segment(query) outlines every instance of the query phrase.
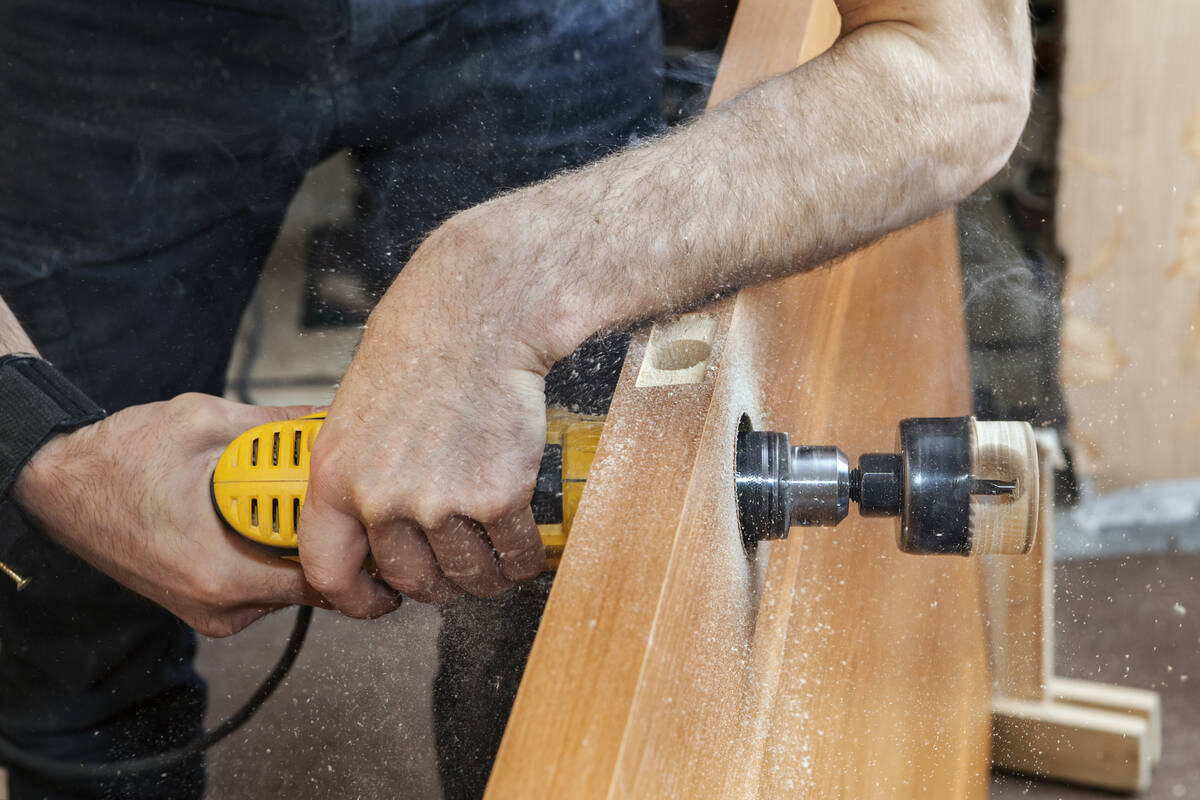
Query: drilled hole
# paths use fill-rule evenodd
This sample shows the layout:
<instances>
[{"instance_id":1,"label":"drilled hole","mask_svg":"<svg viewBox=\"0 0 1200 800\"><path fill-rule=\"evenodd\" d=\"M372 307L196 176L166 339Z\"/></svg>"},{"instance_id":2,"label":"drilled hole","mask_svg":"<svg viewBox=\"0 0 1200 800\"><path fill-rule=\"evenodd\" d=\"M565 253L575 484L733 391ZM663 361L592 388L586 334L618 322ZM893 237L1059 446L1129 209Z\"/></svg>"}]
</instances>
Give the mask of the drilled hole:
<instances>
[{"instance_id":1,"label":"drilled hole","mask_svg":"<svg viewBox=\"0 0 1200 800\"><path fill-rule=\"evenodd\" d=\"M711 345L704 341L696 339L677 339L659 345L652 354L652 364L656 369L664 371L672 371L688 369L704 362L711 355Z\"/></svg>"}]
</instances>

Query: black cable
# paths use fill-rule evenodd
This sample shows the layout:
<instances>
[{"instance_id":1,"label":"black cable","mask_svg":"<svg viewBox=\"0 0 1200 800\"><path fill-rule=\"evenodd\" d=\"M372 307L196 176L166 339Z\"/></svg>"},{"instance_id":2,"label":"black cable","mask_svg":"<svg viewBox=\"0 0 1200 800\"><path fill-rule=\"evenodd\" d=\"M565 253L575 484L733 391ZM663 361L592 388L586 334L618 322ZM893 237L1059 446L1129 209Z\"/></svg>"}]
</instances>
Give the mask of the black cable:
<instances>
[{"instance_id":1,"label":"black cable","mask_svg":"<svg viewBox=\"0 0 1200 800\"><path fill-rule=\"evenodd\" d=\"M261 351L265 334L266 313L260 287L255 289L247 314L249 327L242 359L231 382L234 395L240 403L254 405L250 390L251 378L254 365Z\"/></svg>"},{"instance_id":2,"label":"black cable","mask_svg":"<svg viewBox=\"0 0 1200 800\"><path fill-rule=\"evenodd\" d=\"M210 731L205 732L186 744L152 755L117 761L93 763L54 759L26 751L4 737L0 737L0 762L54 780L110 780L150 771L163 770L208 749L244 724L272 694L290 671L304 642L313 614L312 607L302 606L298 610L294 625L283 652L275 666L249 699L235 712Z\"/></svg>"}]
</instances>

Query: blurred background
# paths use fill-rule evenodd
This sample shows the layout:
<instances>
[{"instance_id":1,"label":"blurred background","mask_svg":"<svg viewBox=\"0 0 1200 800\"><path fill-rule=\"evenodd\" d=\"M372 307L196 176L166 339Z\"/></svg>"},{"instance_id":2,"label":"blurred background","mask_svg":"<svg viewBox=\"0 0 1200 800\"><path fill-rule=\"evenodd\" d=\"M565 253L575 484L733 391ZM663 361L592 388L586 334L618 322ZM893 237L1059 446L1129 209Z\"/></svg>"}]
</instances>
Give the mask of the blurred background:
<instances>
[{"instance_id":1,"label":"blurred background","mask_svg":"<svg viewBox=\"0 0 1200 800\"><path fill-rule=\"evenodd\" d=\"M1038 85L1027 130L1008 167L958 209L976 411L983 418L1024 420L1058 432L1066 458L1055 487L1056 674L1156 690L1163 700L1163 755L1146 798L1200 797L1200 500L1200 57L1200 5L1180 0L1149 5L1108 0L1040 0L1034 3ZM210 797L260 797L311 782L312 796L350 798L374 795L439 798L430 724L430 686L436 665L437 613L411 603L383 620L365 624L319 612L308 644L288 681L252 722L211 752ZM382 287L371 265L371 198L363 195L351 157L341 153L314 170L292 206L243 327L230 373L231 398L263 404L328 402L357 342L363 321ZM274 660L290 627L290 610L254 626L233 640L203 642L199 664L212 686L212 721L240 705ZM701 109L720 49L669 48L667 118L683 120ZM1094 791L996 773L993 797L1077 798L1106 796Z\"/></svg>"}]
</instances>

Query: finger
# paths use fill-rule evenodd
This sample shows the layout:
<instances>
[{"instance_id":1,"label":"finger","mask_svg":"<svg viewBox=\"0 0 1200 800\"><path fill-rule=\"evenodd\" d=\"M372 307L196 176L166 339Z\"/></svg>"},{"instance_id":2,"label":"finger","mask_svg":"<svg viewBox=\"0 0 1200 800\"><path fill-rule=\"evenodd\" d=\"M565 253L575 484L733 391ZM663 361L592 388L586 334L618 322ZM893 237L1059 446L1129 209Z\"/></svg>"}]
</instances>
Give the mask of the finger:
<instances>
[{"instance_id":1,"label":"finger","mask_svg":"<svg viewBox=\"0 0 1200 800\"><path fill-rule=\"evenodd\" d=\"M316 407L309 405L279 406L259 406L237 403L214 397L222 411L219 424L221 437L230 439L253 427L273 422L279 422L301 418L315 412Z\"/></svg>"},{"instance_id":2,"label":"finger","mask_svg":"<svg viewBox=\"0 0 1200 800\"><path fill-rule=\"evenodd\" d=\"M455 585L470 594L481 597L493 597L511 588L512 583L501 574L497 557L481 526L465 517L455 515L426 534L443 574Z\"/></svg>"},{"instance_id":3,"label":"finger","mask_svg":"<svg viewBox=\"0 0 1200 800\"><path fill-rule=\"evenodd\" d=\"M237 634L258 620L290 606L282 604L267 604L265 605L249 605L215 613L206 613L199 615L189 622L196 631L211 638L221 638Z\"/></svg>"},{"instance_id":4,"label":"finger","mask_svg":"<svg viewBox=\"0 0 1200 800\"><path fill-rule=\"evenodd\" d=\"M503 514L496 519L483 521L484 528L499 558L501 572L508 580L519 582L530 580L545 570L546 553L531 508L527 503L519 507Z\"/></svg>"},{"instance_id":5,"label":"finger","mask_svg":"<svg viewBox=\"0 0 1200 800\"><path fill-rule=\"evenodd\" d=\"M240 559L238 563L238 579L242 585L254 588L246 600L247 604L283 607L290 605L306 605L332 609L332 604L308 582L299 564L281 557L264 553L259 557L270 561Z\"/></svg>"},{"instance_id":6,"label":"finger","mask_svg":"<svg viewBox=\"0 0 1200 800\"><path fill-rule=\"evenodd\" d=\"M368 538L359 522L322 502L311 492L300 515L298 537L301 564L308 583L345 615L358 618L375 618L396 609L400 601L391 590L370 578L361 568L368 554Z\"/></svg>"},{"instance_id":7,"label":"finger","mask_svg":"<svg viewBox=\"0 0 1200 800\"><path fill-rule=\"evenodd\" d=\"M398 520L369 530L370 546L380 577L393 588L420 602L439 604L446 603L461 596L462 592L442 574L430 545L423 532L412 521Z\"/></svg>"},{"instance_id":8,"label":"finger","mask_svg":"<svg viewBox=\"0 0 1200 800\"><path fill-rule=\"evenodd\" d=\"M238 633L260 619L285 607L281 605L257 605L242 608L229 612L228 618L232 633Z\"/></svg>"},{"instance_id":9,"label":"finger","mask_svg":"<svg viewBox=\"0 0 1200 800\"><path fill-rule=\"evenodd\" d=\"M248 423L247 428L271 422L278 422L296 419L311 415L317 410L317 406L305 405L296 405L292 406L239 406L238 413L245 416Z\"/></svg>"}]
</instances>

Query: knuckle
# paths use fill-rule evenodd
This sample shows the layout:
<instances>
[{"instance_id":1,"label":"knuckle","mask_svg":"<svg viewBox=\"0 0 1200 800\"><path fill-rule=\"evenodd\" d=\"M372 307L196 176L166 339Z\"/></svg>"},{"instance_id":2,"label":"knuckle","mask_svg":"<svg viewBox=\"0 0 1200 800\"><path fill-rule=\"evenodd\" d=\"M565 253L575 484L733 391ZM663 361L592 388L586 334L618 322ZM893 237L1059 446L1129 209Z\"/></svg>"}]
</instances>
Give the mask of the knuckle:
<instances>
[{"instance_id":1,"label":"knuckle","mask_svg":"<svg viewBox=\"0 0 1200 800\"><path fill-rule=\"evenodd\" d=\"M498 575L495 568L492 564L486 564L473 560L468 563L460 563L444 568L444 572L447 578L467 592L478 597L491 598L500 595L509 588L509 583Z\"/></svg>"},{"instance_id":2,"label":"knuckle","mask_svg":"<svg viewBox=\"0 0 1200 800\"><path fill-rule=\"evenodd\" d=\"M344 582L336 573L323 565L310 563L303 565L305 578L311 586L323 595L336 594L343 588Z\"/></svg>"},{"instance_id":3,"label":"knuckle","mask_svg":"<svg viewBox=\"0 0 1200 800\"><path fill-rule=\"evenodd\" d=\"M504 519L512 514L515 509L519 509L522 504L521 500L514 497L512 493L496 487L484 487L474 496L472 504L474 511L471 516L483 522L496 522Z\"/></svg>"},{"instance_id":4,"label":"knuckle","mask_svg":"<svg viewBox=\"0 0 1200 800\"><path fill-rule=\"evenodd\" d=\"M447 578L463 588L475 593L475 589L484 589L488 581L487 568L483 565L474 560L461 559L449 564L443 565L443 571Z\"/></svg>"},{"instance_id":5,"label":"knuckle","mask_svg":"<svg viewBox=\"0 0 1200 800\"><path fill-rule=\"evenodd\" d=\"M381 575L387 584L400 593L419 602L426 603L433 603L438 594L436 580L408 575L396 576Z\"/></svg>"},{"instance_id":6,"label":"knuckle","mask_svg":"<svg viewBox=\"0 0 1200 800\"><path fill-rule=\"evenodd\" d=\"M514 548L501 554L501 560L505 575L513 580L522 581L530 580L538 576L545 569L545 551L540 541Z\"/></svg>"},{"instance_id":7,"label":"knuckle","mask_svg":"<svg viewBox=\"0 0 1200 800\"><path fill-rule=\"evenodd\" d=\"M345 616L356 619L370 619L381 615L373 611L367 604L345 603L339 606L336 606L338 611Z\"/></svg>"},{"instance_id":8,"label":"knuckle","mask_svg":"<svg viewBox=\"0 0 1200 800\"><path fill-rule=\"evenodd\" d=\"M334 506L345 505L344 499L348 496L338 477L345 475L346 471L335 453L329 450L318 450L315 446L310 456L308 480L308 491L310 495L317 496ZM343 503L332 502L338 499L342 499Z\"/></svg>"},{"instance_id":9,"label":"knuckle","mask_svg":"<svg viewBox=\"0 0 1200 800\"><path fill-rule=\"evenodd\" d=\"M492 599L504 594L511 588L511 584L504 582L493 582L481 587L478 587L474 594L479 597L486 599Z\"/></svg>"},{"instance_id":10,"label":"knuckle","mask_svg":"<svg viewBox=\"0 0 1200 800\"><path fill-rule=\"evenodd\" d=\"M368 526L377 526L394 519L396 504L388 492L368 488L364 490L356 491L353 496L353 503L359 519Z\"/></svg>"},{"instance_id":11,"label":"knuckle","mask_svg":"<svg viewBox=\"0 0 1200 800\"><path fill-rule=\"evenodd\" d=\"M448 578L461 585L473 585L486 575L483 565L472 559L457 559L443 566L443 571Z\"/></svg>"},{"instance_id":12,"label":"knuckle","mask_svg":"<svg viewBox=\"0 0 1200 800\"><path fill-rule=\"evenodd\" d=\"M187 621L194 630L204 636L211 638L225 638L233 635L240 631L242 626L237 626L229 615L206 613Z\"/></svg>"},{"instance_id":13,"label":"knuckle","mask_svg":"<svg viewBox=\"0 0 1200 800\"><path fill-rule=\"evenodd\" d=\"M206 569L193 576L191 586L191 593L195 601L208 609L218 609L229 606L235 599L235 588L222 571L213 569Z\"/></svg>"},{"instance_id":14,"label":"knuckle","mask_svg":"<svg viewBox=\"0 0 1200 800\"><path fill-rule=\"evenodd\" d=\"M441 491L420 491L417 501L413 504L412 517L424 530L431 531L443 527L456 515L456 504Z\"/></svg>"},{"instance_id":15,"label":"knuckle","mask_svg":"<svg viewBox=\"0 0 1200 800\"><path fill-rule=\"evenodd\" d=\"M184 427L200 430L204 430L214 426L222 417L216 407L215 398L197 393L184 393L167 402L167 412L175 422Z\"/></svg>"},{"instance_id":16,"label":"knuckle","mask_svg":"<svg viewBox=\"0 0 1200 800\"><path fill-rule=\"evenodd\" d=\"M309 462L310 480L324 479L328 475L337 474L338 451L334 448L329 446L323 446L327 440L317 437L313 444Z\"/></svg>"},{"instance_id":17,"label":"knuckle","mask_svg":"<svg viewBox=\"0 0 1200 800\"><path fill-rule=\"evenodd\" d=\"M412 598L425 602L424 598L433 594L437 584L435 577L422 570L415 570L401 563L399 559L392 559L385 563L377 562L380 578L392 588Z\"/></svg>"}]
</instances>

